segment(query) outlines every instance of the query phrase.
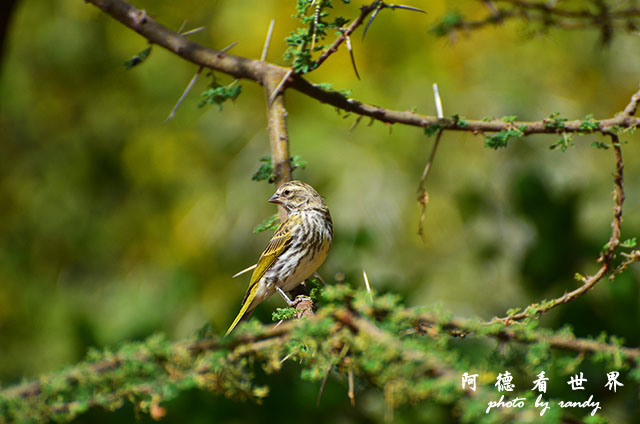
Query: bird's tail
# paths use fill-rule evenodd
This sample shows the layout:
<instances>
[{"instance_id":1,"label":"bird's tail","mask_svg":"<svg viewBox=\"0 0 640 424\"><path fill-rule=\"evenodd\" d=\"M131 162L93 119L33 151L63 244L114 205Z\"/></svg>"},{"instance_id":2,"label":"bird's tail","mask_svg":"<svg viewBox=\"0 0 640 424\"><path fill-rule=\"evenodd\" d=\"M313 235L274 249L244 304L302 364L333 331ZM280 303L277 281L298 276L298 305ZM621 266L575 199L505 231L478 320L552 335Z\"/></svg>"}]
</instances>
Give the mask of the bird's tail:
<instances>
[{"instance_id":1,"label":"bird's tail","mask_svg":"<svg viewBox=\"0 0 640 424\"><path fill-rule=\"evenodd\" d=\"M259 282L258 284L254 284L246 295L244 299L240 310L238 314L229 328L225 334L225 337L230 334L237 325L248 312L249 315L252 311L248 311L249 308L256 296L257 290L258 292Z\"/></svg>"}]
</instances>

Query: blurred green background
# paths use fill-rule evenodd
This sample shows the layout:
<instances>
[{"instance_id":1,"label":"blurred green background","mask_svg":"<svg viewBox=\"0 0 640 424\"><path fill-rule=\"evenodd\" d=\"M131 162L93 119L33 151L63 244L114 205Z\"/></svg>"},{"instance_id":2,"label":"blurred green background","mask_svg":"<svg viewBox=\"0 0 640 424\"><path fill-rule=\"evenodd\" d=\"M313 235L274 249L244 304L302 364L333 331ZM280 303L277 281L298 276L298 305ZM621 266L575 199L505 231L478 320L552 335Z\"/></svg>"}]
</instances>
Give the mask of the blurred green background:
<instances>
[{"instance_id":1,"label":"blurred green background","mask_svg":"<svg viewBox=\"0 0 640 424\"><path fill-rule=\"evenodd\" d=\"M89 347L104 347L162 332L177 340L192 334L209 321L221 335L239 308L249 277L229 278L256 261L270 234L253 235L252 229L275 210L266 201L275 188L250 180L262 156L269 155L264 93L258 85L244 80L242 96L222 109L196 107L209 81L201 77L171 123L162 124L198 67L155 47L146 63L127 72L122 63L147 46L144 39L81 0L38 1L21 0L11 20L0 71L0 381L4 386L81 360ZM400 293L409 305L439 304L458 315L490 318L510 308L557 296L577 286L572 274L594 272L597 255L611 233L613 152L590 148L592 141L606 141L595 135L576 138L576 146L565 153L548 149L557 136L530 136L496 152L484 147L481 135L445 133L427 185L431 199L425 222L426 244L416 234L420 210L416 202L416 189L433 141L421 129L363 122L350 132L354 119L295 92L287 92L291 151L310 163L294 177L307 181L325 196L335 222L335 245L320 273L329 282L340 272L351 285L361 285L364 268L375 290ZM346 50L334 55L307 79L353 90L353 98L389 108L435 115L431 83L438 82L446 116L457 114L473 119L518 115L521 119L540 120L555 111L568 118L610 117L624 108L640 82L639 36L619 33L608 47L601 46L597 30L555 31L530 37L523 23L513 22L450 39L436 38L429 30L452 6L445 1L409 1L429 14L383 10L362 42L360 32L352 38L362 81L355 78ZM134 1L168 28L206 26L190 39L218 49L239 40L232 53L259 59L270 19L276 22L268 59L283 65L284 37L297 26L294 1ZM554 328L570 323L581 337L606 332L624 337L628 345L640 344L640 269L637 265L611 283L604 280L588 295L543 317L542 324ZM234 404L206 393L189 393L168 407L170 422L210 422L212 415L221 422L292 420L315 402L319 384L300 381L294 364L269 381L272 391L264 406ZM383 415L380 395L361 387L356 409L349 407L344 381L331 378L322 403L334 407L315 411L317 420L379 421ZM624 136L626 194L622 239L640 235L640 149L637 136ZM397 419L443 422L447 414L433 404L405 413ZM113 415L91 412L78 421L134 420L131 408ZM478 18L486 13L479 1L455 1L455 9ZM282 300L272 298L253 315L265 323ZM355 18L360 1L350 6L336 5L339 14ZM615 404L629 397L609 399L603 409L615 415Z\"/></svg>"}]
</instances>

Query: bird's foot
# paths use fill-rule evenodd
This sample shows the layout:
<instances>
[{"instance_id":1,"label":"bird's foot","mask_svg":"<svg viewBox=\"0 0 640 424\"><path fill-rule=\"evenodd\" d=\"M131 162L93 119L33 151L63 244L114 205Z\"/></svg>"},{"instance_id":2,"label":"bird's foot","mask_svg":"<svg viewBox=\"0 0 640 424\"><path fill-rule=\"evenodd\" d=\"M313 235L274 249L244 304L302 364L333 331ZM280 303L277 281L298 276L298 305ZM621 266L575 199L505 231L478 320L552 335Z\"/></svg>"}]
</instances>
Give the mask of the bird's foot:
<instances>
[{"instance_id":1,"label":"bird's foot","mask_svg":"<svg viewBox=\"0 0 640 424\"><path fill-rule=\"evenodd\" d=\"M288 305L290 307L296 308L295 307L297 303L295 302L297 301L292 301L288 295L279 287L276 288L278 292L283 298Z\"/></svg>"},{"instance_id":2,"label":"bird's foot","mask_svg":"<svg viewBox=\"0 0 640 424\"><path fill-rule=\"evenodd\" d=\"M300 303L305 301L310 302L312 301L310 297L305 295L299 295L292 301L293 307L297 307Z\"/></svg>"}]
</instances>

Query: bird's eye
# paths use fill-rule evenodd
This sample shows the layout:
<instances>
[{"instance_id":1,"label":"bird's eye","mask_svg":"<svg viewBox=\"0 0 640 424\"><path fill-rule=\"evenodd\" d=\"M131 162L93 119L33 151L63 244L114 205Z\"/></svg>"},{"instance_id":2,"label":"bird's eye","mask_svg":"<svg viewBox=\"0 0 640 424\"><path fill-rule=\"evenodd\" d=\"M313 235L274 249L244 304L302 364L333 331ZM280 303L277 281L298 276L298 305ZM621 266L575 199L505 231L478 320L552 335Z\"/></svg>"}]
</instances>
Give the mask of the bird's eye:
<instances>
[{"instance_id":1,"label":"bird's eye","mask_svg":"<svg viewBox=\"0 0 640 424\"><path fill-rule=\"evenodd\" d=\"M283 192L283 193L285 196L289 196L291 194L291 190L288 189Z\"/></svg>"}]
</instances>

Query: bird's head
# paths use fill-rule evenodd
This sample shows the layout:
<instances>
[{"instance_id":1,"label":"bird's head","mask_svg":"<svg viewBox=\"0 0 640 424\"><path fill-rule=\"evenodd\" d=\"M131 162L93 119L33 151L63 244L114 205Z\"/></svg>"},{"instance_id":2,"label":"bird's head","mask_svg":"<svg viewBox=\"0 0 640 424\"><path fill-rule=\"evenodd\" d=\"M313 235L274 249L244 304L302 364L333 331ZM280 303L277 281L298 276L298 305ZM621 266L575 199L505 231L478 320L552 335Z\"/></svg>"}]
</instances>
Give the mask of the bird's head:
<instances>
[{"instance_id":1,"label":"bird's head","mask_svg":"<svg viewBox=\"0 0 640 424\"><path fill-rule=\"evenodd\" d=\"M272 203L279 204L288 212L292 212L316 208L324 209L326 206L321 196L309 185L300 181L294 180L281 185L274 194L268 201Z\"/></svg>"}]
</instances>

